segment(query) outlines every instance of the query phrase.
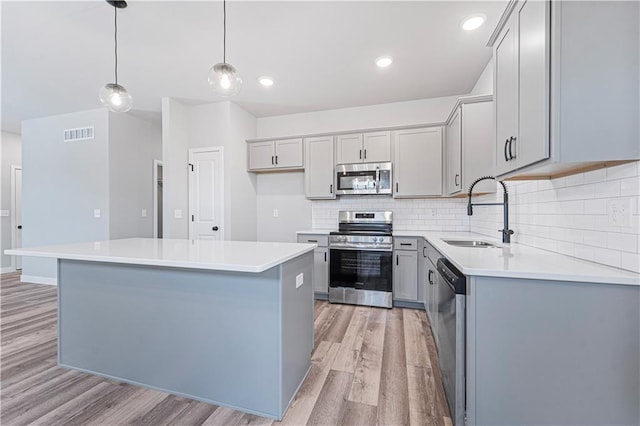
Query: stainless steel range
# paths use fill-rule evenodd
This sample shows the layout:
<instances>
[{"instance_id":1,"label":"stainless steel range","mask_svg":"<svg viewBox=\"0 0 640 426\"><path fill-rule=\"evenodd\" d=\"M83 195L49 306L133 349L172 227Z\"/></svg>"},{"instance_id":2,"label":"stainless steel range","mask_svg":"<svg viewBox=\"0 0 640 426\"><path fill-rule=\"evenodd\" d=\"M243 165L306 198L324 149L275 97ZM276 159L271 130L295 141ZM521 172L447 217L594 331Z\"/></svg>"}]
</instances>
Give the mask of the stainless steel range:
<instances>
[{"instance_id":1,"label":"stainless steel range","mask_svg":"<svg viewBox=\"0 0 640 426\"><path fill-rule=\"evenodd\" d=\"M339 230L329 235L330 271L329 301L333 303L344 303L392 308L392 264L393 260L392 221L392 211L375 211L371 212L355 211L339 211Z\"/></svg>"}]
</instances>

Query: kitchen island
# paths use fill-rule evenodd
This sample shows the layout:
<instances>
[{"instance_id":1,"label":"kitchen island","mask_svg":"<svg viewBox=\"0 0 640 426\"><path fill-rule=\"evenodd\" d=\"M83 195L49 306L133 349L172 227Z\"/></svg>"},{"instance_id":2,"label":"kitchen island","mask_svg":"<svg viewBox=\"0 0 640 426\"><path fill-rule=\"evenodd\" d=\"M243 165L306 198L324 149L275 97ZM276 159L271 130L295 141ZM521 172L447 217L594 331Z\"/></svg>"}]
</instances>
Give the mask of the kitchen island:
<instances>
[{"instance_id":1,"label":"kitchen island","mask_svg":"<svg viewBox=\"0 0 640 426\"><path fill-rule=\"evenodd\" d=\"M313 341L313 244L271 243L198 240L165 240L136 238L36 248L9 250L6 254L58 258L58 365L280 420L309 370Z\"/></svg>"}]
</instances>

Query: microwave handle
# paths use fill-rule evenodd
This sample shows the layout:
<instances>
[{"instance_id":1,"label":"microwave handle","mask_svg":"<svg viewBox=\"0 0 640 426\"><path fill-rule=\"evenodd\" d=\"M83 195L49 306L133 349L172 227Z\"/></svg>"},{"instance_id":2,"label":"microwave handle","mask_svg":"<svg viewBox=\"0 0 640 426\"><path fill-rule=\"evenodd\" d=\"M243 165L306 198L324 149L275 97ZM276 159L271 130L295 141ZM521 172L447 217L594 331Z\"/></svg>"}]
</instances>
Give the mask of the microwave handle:
<instances>
[{"instance_id":1,"label":"microwave handle","mask_svg":"<svg viewBox=\"0 0 640 426\"><path fill-rule=\"evenodd\" d=\"M380 181L380 168L378 167L376 167L376 177L375 181L376 193L379 193Z\"/></svg>"}]
</instances>

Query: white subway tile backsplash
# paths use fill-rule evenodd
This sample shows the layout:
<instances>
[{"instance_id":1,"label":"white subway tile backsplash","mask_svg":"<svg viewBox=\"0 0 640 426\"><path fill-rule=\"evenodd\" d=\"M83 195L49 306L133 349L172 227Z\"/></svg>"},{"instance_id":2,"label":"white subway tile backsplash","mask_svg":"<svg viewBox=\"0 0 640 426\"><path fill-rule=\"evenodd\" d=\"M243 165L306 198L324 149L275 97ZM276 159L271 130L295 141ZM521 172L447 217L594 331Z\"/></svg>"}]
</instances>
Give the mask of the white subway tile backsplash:
<instances>
[{"instance_id":1,"label":"white subway tile backsplash","mask_svg":"<svg viewBox=\"0 0 640 426\"><path fill-rule=\"evenodd\" d=\"M515 231L512 241L640 273L640 161L627 164L549 180L507 182L510 196L510 227ZM405 200L376 196L357 196L312 202L312 226L318 228L337 228L338 210L390 210L394 212L394 230L471 231L497 238L502 227L502 210L501 206L475 207L473 217L466 216L466 198ZM632 198L632 227L610 226L609 221L607 203L621 197ZM475 202L502 202L502 190L497 193L474 197Z\"/></svg>"},{"instance_id":2,"label":"white subway tile backsplash","mask_svg":"<svg viewBox=\"0 0 640 426\"><path fill-rule=\"evenodd\" d=\"M640 161L550 180L507 182L510 194L510 227L515 230L512 241L640 273ZM476 208L469 222L470 231L497 237L495 230L502 227L501 208ZM632 219L630 227L614 226L609 224L608 203L621 197L632 198ZM478 202L500 202L498 193L479 197Z\"/></svg>"},{"instance_id":3,"label":"white subway tile backsplash","mask_svg":"<svg viewBox=\"0 0 640 426\"><path fill-rule=\"evenodd\" d=\"M358 196L356 197L341 197L336 200L316 201L312 202L312 226L316 228L337 228L337 217L340 210L389 210L394 212L394 230L436 230L469 231L469 218L466 214L466 199L412 199L406 200L377 196Z\"/></svg>"},{"instance_id":4,"label":"white subway tile backsplash","mask_svg":"<svg viewBox=\"0 0 640 426\"><path fill-rule=\"evenodd\" d=\"M606 168L606 172L607 180L615 180L635 176L638 174L637 167L637 163L627 163L620 165Z\"/></svg>"}]
</instances>

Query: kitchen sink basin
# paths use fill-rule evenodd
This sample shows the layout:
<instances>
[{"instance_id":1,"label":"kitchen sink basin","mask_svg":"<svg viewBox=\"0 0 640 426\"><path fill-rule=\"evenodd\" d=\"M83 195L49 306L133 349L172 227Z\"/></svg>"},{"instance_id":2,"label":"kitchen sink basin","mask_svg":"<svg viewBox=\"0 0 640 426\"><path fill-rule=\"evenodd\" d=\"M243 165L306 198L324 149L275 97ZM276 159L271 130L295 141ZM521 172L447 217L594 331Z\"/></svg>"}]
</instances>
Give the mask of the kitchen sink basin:
<instances>
[{"instance_id":1,"label":"kitchen sink basin","mask_svg":"<svg viewBox=\"0 0 640 426\"><path fill-rule=\"evenodd\" d=\"M497 247L495 244L488 242L480 240L442 240L449 245L460 247L481 248Z\"/></svg>"}]
</instances>

